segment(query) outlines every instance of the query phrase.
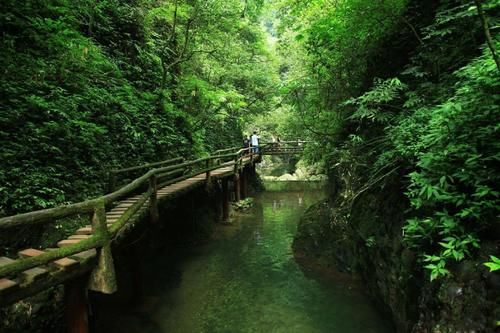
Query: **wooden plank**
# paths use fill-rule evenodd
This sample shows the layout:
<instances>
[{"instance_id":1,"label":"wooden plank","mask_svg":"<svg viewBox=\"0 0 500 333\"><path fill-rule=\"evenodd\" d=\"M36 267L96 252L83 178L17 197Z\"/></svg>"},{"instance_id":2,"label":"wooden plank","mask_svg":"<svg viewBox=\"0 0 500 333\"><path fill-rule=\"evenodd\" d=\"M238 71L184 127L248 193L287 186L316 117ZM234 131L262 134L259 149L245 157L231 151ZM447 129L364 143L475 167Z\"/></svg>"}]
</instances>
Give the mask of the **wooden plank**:
<instances>
[{"instance_id":1,"label":"wooden plank","mask_svg":"<svg viewBox=\"0 0 500 333\"><path fill-rule=\"evenodd\" d=\"M70 239L86 239L90 237L91 237L91 235L81 234L74 234L76 235L72 235L67 238Z\"/></svg>"},{"instance_id":2,"label":"wooden plank","mask_svg":"<svg viewBox=\"0 0 500 333\"><path fill-rule=\"evenodd\" d=\"M0 293L3 293L7 291L12 291L18 288L18 286L19 286L17 282L6 278L1 278L0 281Z\"/></svg>"},{"instance_id":3,"label":"wooden plank","mask_svg":"<svg viewBox=\"0 0 500 333\"><path fill-rule=\"evenodd\" d=\"M33 295L41 291L46 290L50 287L60 284L73 279L91 270L95 263L95 258L81 262L75 269L67 270L52 270L45 278L37 280L27 284L21 284L22 280L17 282L23 287L17 289L12 292L5 292L0 295L0 307L4 306Z\"/></svg>"},{"instance_id":4,"label":"wooden plank","mask_svg":"<svg viewBox=\"0 0 500 333\"><path fill-rule=\"evenodd\" d=\"M128 198L122 201L124 203L134 203L140 199L140 197L131 197L129 198Z\"/></svg>"},{"instance_id":5,"label":"wooden plank","mask_svg":"<svg viewBox=\"0 0 500 333\"><path fill-rule=\"evenodd\" d=\"M120 213L122 214L126 212L130 207L121 207L119 208L114 208L110 211L108 212L111 213Z\"/></svg>"},{"instance_id":6,"label":"wooden plank","mask_svg":"<svg viewBox=\"0 0 500 333\"><path fill-rule=\"evenodd\" d=\"M53 262L54 265L61 269L66 270L72 268L73 268L77 265L79 265L79 263L77 260L66 257L57 260Z\"/></svg>"},{"instance_id":7,"label":"wooden plank","mask_svg":"<svg viewBox=\"0 0 500 333\"><path fill-rule=\"evenodd\" d=\"M74 233L77 235L91 235L92 233L92 228L90 227L84 227L79 229Z\"/></svg>"},{"instance_id":8,"label":"wooden plank","mask_svg":"<svg viewBox=\"0 0 500 333\"><path fill-rule=\"evenodd\" d=\"M97 252L96 249L91 249L89 250L83 251L70 256L70 258L74 258L78 260L87 260L89 259L97 256Z\"/></svg>"},{"instance_id":9,"label":"wooden plank","mask_svg":"<svg viewBox=\"0 0 500 333\"><path fill-rule=\"evenodd\" d=\"M30 283L39 279L40 279L48 274L48 270L40 267L36 267L29 269L21 273L21 278L23 281L23 283Z\"/></svg>"},{"instance_id":10,"label":"wooden plank","mask_svg":"<svg viewBox=\"0 0 500 333\"><path fill-rule=\"evenodd\" d=\"M18 255L21 257L35 257L40 255L44 253L45 252L37 249L30 248L18 252Z\"/></svg>"},{"instance_id":11,"label":"wooden plank","mask_svg":"<svg viewBox=\"0 0 500 333\"><path fill-rule=\"evenodd\" d=\"M120 207L116 208L114 208L108 213L122 213L128 210L128 207Z\"/></svg>"},{"instance_id":12,"label":"wooden plank","mask_svg":"<svg viewBox=\"0 0 500 333\"><path fill-rule=\"evenodd\" d=\"M120 212L115 212L117 213L108 213L106 214L106 218L117 217L121 216L124 214Z\"/></svg>"},{"instance_id":13,"label":"wooden plank","mask_svg":"<svg viewBox=\"0 0 500 333\"><path fill-rule=\"evenodd\" d=\"M134 204L130 202L120 201L117 206L112 209L119 208L127 208L132 206Z\"/></svg>"},{"instance_id":14,"label":"wooden plank","mask_svg":"<svg viewBox=\"0 0 500 333\"><path fill-rule=\"evenodd\" d=\"M58 247L62 247L79 243L82 239L64 239L66 240L59 241L57 244Z\"/></svg>"},{"instance_id":15,"label":"wooden plank","mask_svg":"<svg viewBox=\"0 0 500 333\"><path fill-rule=\"evenodd\" d=\"M13 263L15 260L12 259L7 257L0 257L0 267L9 264Z\"/></svg>"}]
</instances>

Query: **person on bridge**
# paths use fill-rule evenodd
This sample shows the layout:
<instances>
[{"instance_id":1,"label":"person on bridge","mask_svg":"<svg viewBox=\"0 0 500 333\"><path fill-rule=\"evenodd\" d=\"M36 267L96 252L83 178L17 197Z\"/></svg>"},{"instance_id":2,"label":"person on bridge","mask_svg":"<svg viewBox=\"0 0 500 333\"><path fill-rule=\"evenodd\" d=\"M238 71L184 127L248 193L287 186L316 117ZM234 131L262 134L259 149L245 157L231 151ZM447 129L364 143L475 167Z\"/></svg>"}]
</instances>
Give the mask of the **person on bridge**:
<instances>
[{"instance_id":1,"label":"person on bridge","mask_svg":"<svg viewBox=\"0 0 500 333\"><path fill-rule=\"evenodd\" d=\"M257 131L254 131L252 136L251 137L251 145L253 148L252 150L254 154L259 152L259 141L260 137L257 135Z\"/></svg>"},{"instance_id":2,"label":"person on bridge","mask_svg":"<svg viewBox=\"0 0 500 333\"><path fill-rule=\"evenodd\" d=\"M251 147L251 143L250 136L246 135L244 135L243 142L243 149L246 149ZM250 150L247 150L245 154L251 153L250 152Z\"/></svg>"}]
</instances>

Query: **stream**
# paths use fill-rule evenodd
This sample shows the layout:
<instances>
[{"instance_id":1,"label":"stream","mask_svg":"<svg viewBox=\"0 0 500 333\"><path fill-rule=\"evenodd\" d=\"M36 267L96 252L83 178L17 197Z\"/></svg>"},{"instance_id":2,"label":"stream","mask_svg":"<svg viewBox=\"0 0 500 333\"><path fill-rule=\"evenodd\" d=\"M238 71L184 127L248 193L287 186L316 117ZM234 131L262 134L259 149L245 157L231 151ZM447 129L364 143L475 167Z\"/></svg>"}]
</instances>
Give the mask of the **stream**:
<instances>
[{"instance_id":1,"label":"stream","mask_svg":"<svg viewBox=\"0 0 500 333\"><path fill-rule=\"evenodd\" d=\"M274 186L254 198L254 206L245 212L238 213L231 225L218 224L212 240L203 245L190 249L174 267L163 259L161 255L152 260L150 272L142 301L133 308L105 307L105 320L100 320L96 332L149 333L198 333L276 332L291 333L386 333L393 332L389 322L380 315L364 293L360 283L348 277L303 268L296 262L291 248L298 221L307 207L324 197L323 191L316 186L303 183L292 187L285 184ZM172 281L173 274L176 282L172 285L163 281Z\"/></svg>"}]
</instances>

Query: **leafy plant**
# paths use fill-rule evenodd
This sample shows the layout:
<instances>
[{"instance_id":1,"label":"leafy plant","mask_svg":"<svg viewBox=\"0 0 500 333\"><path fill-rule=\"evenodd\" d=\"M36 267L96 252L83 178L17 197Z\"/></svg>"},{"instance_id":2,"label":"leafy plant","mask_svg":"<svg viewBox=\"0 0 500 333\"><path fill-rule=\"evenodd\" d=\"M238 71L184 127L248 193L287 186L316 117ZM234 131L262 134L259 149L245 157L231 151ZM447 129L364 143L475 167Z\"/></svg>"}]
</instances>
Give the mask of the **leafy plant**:
<instances>
[{"instance_id":1,"label":"leafy plant","mask_svg":"<svg viewBox=\"0 0 500 333\"><path fill-rule=\"evenodd\" d=\"M491 254L490 259L492 261L484 263L484 265L490 269L490 273L491 272L495 271L500 270L500 259L492 255Z\"/></svg>"}]
</instances>

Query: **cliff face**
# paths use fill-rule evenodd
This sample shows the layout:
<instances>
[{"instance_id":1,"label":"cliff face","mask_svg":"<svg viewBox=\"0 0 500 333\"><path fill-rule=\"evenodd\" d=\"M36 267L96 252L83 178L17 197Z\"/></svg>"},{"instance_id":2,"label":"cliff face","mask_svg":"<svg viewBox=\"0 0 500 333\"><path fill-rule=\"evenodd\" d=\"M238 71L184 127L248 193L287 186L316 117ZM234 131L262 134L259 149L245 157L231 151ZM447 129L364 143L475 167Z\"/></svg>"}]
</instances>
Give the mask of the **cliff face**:
<instances>
[{"instance_id":1,"label":"cliff face","mask_svg":"<svg viewBox=\"0 0 500 333\"><path fill-rule=\"evenodd\" d=\"M330 175L330 187L334 188L331 192L329 199L310 208L300 223L294 244L294 250L301 255L318 260L324 265L333 266L360 276L366 285L366 290L373 298L381 310L391 317L398 332L426 333L465 332L495 332L496 322L500 317L500 277L496 274L489 273L482 264L496 247L493 243L483 244L475 259L461 262L452 267L452 276L430 282L428 275L423 271L416 255L403 241L402 227L405 222L405 212L408 208L408 203L403 191L403 187L398 176L394 176L384 182L383 186L375 187L360 194L352 201L345 200L350 189L345 185L354 183L348 180L340 169L334 174Z\"/></svg>"}]
</instances>

